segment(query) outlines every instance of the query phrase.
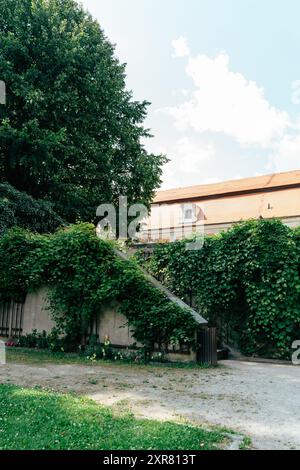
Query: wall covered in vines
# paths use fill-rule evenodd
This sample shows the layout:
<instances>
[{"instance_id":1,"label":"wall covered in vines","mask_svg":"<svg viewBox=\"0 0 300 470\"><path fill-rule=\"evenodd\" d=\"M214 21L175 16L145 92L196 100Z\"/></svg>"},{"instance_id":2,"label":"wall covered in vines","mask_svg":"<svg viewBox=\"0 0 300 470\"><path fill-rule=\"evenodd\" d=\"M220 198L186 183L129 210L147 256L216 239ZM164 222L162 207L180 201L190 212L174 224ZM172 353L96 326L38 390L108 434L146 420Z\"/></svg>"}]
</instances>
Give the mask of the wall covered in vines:
<instances>
[{"instance_id":1,"label":"wall covered in vines","mask_svg":"<svg viewBox=\"0 0 300 470\"><path fill-rule=\"evenodd\" d=\"M49 286L50 309L60 331L76 344L80 343L87 333L91 322L102 306L117 301L120 305L121 312L126 316L137 341L142 343L147 351L152 352L155 342L163 351L168 343L183 343L193 347L195 323L189 312L173 303L147 281L135 261L124 261L116 256L111 243L100 239L95 235L95 226L87 224L79 224L62 229L51 235L34 234L22 229L10 229L0 239L0 301L23 298L25 294L42 286Z\"/></svg>"},{"instance_id":2,"label":"wall covered in vines","mask_svg":"<svg viewBox=\"0 0 300 470\"><path fill-rule=\"evenodd\" d=\"M254 354L271 357L290 358L292 341L300 338L300 229L290 229L277 220L260 220L240 223L226 232L206 238L203 249L198 251L189 251L185 249L186 242L182 241L164 245L158 245L151 257L145 261L141 252L137 258L155 276L163 282L176 294L187 301L193 300L200 313L214 325L218 325L223 341L227 341L226 335L230 332L230 339L245 353L250 355Z\"/></svg>"}]
</instances>

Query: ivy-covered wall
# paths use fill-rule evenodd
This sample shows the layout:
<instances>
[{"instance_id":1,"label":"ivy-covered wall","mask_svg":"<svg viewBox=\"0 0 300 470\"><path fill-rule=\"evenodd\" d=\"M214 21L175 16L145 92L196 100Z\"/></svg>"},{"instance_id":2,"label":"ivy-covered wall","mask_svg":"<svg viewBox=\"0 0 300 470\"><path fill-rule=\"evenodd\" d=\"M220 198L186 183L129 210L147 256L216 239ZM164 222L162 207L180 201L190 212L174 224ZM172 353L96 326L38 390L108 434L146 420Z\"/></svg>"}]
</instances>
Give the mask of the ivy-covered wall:
<instances>
[{"instance_id":1,"label":"ivy-covered wall","mask_svg":"<svg viewBox=\"0 0 300 470\"><path fill-rule=\"evenodd\" d=\"M271 357L290 358L292 341L300 338L300 229L290 229L277 220L260 220L240 223L224 233L206 238L203 249L198 251L188 251L184 248L187 241L183 241L157 246L152 256L145 261L142 252L137 255L140 262L155 276L180 297L189 302L192 298L198 311L213 325L217 325L223 341L228 341L227 333L245 354L254 354Z\"/></svg>"},{"instance_id":2,"label":"ivy-covered wall","mask_svg":"<svg viewBox=\"0 0 300 470\"><path fill-rule=\"evenodd\" d=\"M171 343L179 343L194 346L196 323L188 311L171 302L167 297L148 282L135 261L124 261L116 256L110 243L99 239L96 235L94 225L79 224L62 229L51 235L34 234L22 229L10 229L0 239L0 301L23 298L27 292L34 291L42 286L47 286L49 290L50 311L60 331L66 335L73 344L79 345L87 334L92 320L102 307L116 301L120 304L120 312L126 316L133 331L135 339L144 345L146 351L151 352L157 343L163 351Z\"/></svg>"}]
</instances>

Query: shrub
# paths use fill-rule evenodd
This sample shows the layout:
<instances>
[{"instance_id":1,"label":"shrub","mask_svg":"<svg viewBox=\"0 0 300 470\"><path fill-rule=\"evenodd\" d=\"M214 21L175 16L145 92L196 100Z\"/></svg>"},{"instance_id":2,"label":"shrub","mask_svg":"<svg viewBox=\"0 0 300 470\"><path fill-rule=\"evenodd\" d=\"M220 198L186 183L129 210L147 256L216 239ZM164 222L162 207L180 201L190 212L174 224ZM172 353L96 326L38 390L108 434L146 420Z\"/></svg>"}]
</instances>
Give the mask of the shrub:
<instances>
[{"instance_id":1,"label":"shrub","mask_svg":"<svg viewBox=\"0 0 300 470\"><path fill-rule=\"evenodd\" d=\"M103 358L103 348L99 343L96 335L92 335L90 336L88 344L84 350L84 356L88 358L100 359Z\"/></svg>"},{"instance_id":2,"label":"shrub","mask_svg":"<svg viewBox=\"0 0 300 470\"><path fill-rule=\"evenodd\" d=\"M49 347L49 342L48 340L46 331L42 331L39 334L35 328L32 332L20 337L18 341L18 345L21 347L31 348L46 349Z\"/></svg>"},{"instance_id":3,"label":"shrub","mask_svg":"<svg viewBox=\"0 0 300 470\"><path fill-rule=\"evenodd\" d=\"M153 255L145 262L141 252L136 257L155 276L163 282L175 293L189 302L193 301L204 317L210 320L211 325L218 325L222 342L229 340L236 344L248 355L257 354L273 357L290 358L292 341L300 338L300 229L290 229L278 220L260 220L239 223L226 232L206 238L203 249L198 251L187 251L185 248L186 240L156 247Z\"/></svg>"},{"instance_id":4,"label":"shrub","mask_svg":"<svg viewBox=\"0 0 300 470\"><path fill-rule=\"evenodd\" d=\"M52 235L38 235L19 229L10 230L0 240L0 301L6 298L15 298L41 286L48 286L50 310L57 326L51 342L53 348L69 348L86 342L91 323L100 310L102 305L108 305L116 301L120 306L120 310L126 317L136 340L144 345L146 355L150 356L156 343L163 351L169 342L183 342L191 348L194 344L194 332L197 325L188 311L171 302L166 296L149 283L135 262L122 260L115 255L112 244L96 237L94 225L79 224L60 230ZM111 352L108 346L104 353L109 356ZM61 341L61 334L66 337Z\"/></svg>"}]
</instances>

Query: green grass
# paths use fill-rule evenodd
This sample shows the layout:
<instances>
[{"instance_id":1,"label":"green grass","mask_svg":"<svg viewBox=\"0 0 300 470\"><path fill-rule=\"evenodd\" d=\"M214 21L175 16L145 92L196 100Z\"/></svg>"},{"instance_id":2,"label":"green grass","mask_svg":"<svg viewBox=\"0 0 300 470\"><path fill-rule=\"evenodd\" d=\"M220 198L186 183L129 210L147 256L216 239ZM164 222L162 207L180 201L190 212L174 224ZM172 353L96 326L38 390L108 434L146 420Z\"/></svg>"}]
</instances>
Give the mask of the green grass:
<instances>
[{"instance_id":1,"label":"green grass","mask_svg":"<svg viewBox=\"0 0 300 470\"><path fill-rule=\"evenodd\" d=\"M225 439L221 430L208 431L192 425L141 419L137 419L130 413L117 414L112 408L101 406L87 398L79 398L72 395L60 394L40 388L30 389L1 384L0 389L0 450L17 449L21 450L54 449L134 450L138 449L171 450L193 450L200 449L207 450L216 449Z\"/></svg>"},{"instance_id":2,"label":"green grass","mask_svg":"<svg viewBox=\"0 0 300 470\"><path fill-rule=\"evenodd\" d=\"M8 363L40 364L43 363L66 364L78 363L81 364L86 364L90 365L93 364L91 361L86 359L86 357L78 355L77 353L52 352L48 350L40 350L25 348L18 348L14 347L12 348L6 347L6 359Z\"/></svg>"},{"instance_id":3,"label":"green grass","mask_svg":"<svg viewBox=\"0 0 300 470\"><path fill-rule=\"evenodd\" d=\"M130 367L151 367L174 368L197 369L221 367L223 366L209 366L193 363L163 363L151 362L146 364L140 363L135 363L127 361L99 360L93 362L85 357L84 355L80 355L76 353L52 352L48 350L39 350L27 348L18 348L14 347L10 348L6 348L6 358L8 363L40 364L43 363L66 364L104 365L118 364Z\"/></svg>"},{"instance_id":4,"label":"green grass","mask_svg":"<svg viewBox=\"0 0 300 470\"><path fill-rule=\"evenodd\" d=\"M248 437L244 437L242 442L241 443L239 447L240 450L250 450L252 445L252 442L250 438Z\"/></svg>"}]
</instances>

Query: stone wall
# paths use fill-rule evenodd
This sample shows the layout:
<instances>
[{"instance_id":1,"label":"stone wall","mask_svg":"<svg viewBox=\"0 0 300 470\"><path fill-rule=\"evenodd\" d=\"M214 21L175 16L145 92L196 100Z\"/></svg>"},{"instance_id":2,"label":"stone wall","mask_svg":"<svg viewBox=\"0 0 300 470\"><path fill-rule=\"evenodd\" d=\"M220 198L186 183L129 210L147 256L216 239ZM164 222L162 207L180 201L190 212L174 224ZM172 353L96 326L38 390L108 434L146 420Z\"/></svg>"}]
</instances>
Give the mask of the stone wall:
<instances>
[{"instance_id":1,"label":"stone wall","mask_svg":"<svg viewBox=\"0 0 300 470\"><path fill-rule=\"evenodd\" d=\"M113 347L127 348L132 351L143 346L135 340L135 339L125 316L118 311L118 303L107 307L99 306L99 313L96 317L91 332L98 335L99 342L103 343L107 335ZM47 288L43 288L35 292L27 294L23 309L21 325L21 334L24 335L35 330L39 332L46 331L48 334L55 325L48 308L47 293ZM182 362L187 362L196 361L196 356L194 352L175 350L170 349L167 355L167 359L171 361ZM10 330L9 337L13 336ZM8 324L10 322L8 317Z\"/></svg>"},{"instance_id":2,"label":"stone wall","mask_svg":"<svg viewBox=\"0 0 300 470\"><path fill-rule=\"evenodd\" d=\"M49 333L55 325L47 308L48 305L47 300L47 288L42 288L36 292L27 294L24 306L23 313L23 329L22 334L24 335L28 333L31 333L34 329L40 332L44 330Z\"/></svg>"},{"instance_id":3,"label":"stone wall","mask_svg":"<svg viewBox=\"0 0 300 470\"><path fill-rule=\"evenodd\" d=\"M92 333L97 334L101 343L104 343L105 337L108 336L112 344L113 345L123 347L141 347L141 344L138 343L133 336L133 333L130 328L126 317L118 311L118 304L114 304L106 307L101 307L93 325Z\"/></svg>"}]
</instances>

